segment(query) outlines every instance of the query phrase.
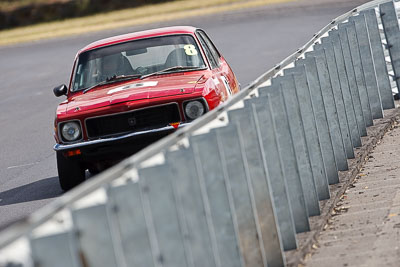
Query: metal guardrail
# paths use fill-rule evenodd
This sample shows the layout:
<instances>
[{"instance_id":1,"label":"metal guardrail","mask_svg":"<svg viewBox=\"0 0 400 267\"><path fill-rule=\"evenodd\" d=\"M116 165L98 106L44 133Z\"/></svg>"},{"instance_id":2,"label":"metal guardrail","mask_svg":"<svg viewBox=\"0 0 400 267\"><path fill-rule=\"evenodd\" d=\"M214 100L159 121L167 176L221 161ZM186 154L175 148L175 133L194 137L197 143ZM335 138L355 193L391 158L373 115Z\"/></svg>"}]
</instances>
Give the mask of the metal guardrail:
<instances>
[{"instance_id":1,"label":"metal guardrail","mask_svg":"<svg viewBox=\"0 0 400 267\"><path fill-rule=\"evenodd\" d=\"M330 197L329 185L339 182L338 171L348 170L347 159L354 157L354 148L361 146L361 136L367 135L366 127L373 125L373 119L383 118L383 109L395 108L383 44L388 49L396 83L400 68L400 31L393 1L372 1L337 18L319 32L305 45L274 68L258 78L227 103L210 112L190 125L176 132L78 187L0 234L0 265L2 258L29 266L201 266L284 266L285 262L283 251L297 248L296 233L310 231L309 217L320 214L319 201Z\"/></svg>"}]
</instances>

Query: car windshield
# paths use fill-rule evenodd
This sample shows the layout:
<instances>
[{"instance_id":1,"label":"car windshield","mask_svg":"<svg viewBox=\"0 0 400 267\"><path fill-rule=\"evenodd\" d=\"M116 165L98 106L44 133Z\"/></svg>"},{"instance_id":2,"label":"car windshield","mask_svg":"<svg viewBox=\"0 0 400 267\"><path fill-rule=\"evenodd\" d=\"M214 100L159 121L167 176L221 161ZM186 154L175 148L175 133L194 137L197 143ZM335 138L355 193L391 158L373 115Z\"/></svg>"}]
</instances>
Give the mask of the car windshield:
<instances>
[{"instance_id":1,"label":"car windshield","mask_svg":"<svg viewBox=\"0 0 400 267\"><path fill-rule=\"evenodd\" d=\"M108 81L114 81L113 77L126 77L124 76L138 77L169 69L174 72L187 70L188 69L205 68L206 66L196 43L193 37L189 35L172 35L132 41L109 46L84 52L80 55L75 68L72 91L77 91L89 88Z\"/></svg>"}]
</instances>

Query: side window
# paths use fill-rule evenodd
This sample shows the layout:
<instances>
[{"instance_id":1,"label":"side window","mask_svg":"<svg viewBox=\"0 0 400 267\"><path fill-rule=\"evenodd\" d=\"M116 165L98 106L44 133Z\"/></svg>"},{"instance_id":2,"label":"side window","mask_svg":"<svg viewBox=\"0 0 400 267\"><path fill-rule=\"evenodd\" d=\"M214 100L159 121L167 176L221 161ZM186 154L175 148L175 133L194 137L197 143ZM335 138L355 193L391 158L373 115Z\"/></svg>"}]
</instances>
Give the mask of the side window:
<instances>
[{"instance_id":1,"label":"side window","mask_svg":"<svg viewBox=\"0 0 400 267\"><path fill-rule=\"evenodd\" d=\"M199 31L198 33L199 33L206 43L208 47L209 47L211 52L213 56L217 62L218 66L220 62L219 63L220 54L213 43L212 42L208 37L203 31Z\"/></svg>"},{"instance_id":2,"label":"side window","mask_svg":"<svg viewBox=\"0 0 400 267\"><path fill-rule=\"evenodd\" d=\"M203 47L207 58L210 63L212 69L217 68L218 66L218 64L211 51L206 42L200 34L196 35L198 36L200 42L202 47ZM198 33L200 33L199 31Z\"/></svg>"}]
</instances>

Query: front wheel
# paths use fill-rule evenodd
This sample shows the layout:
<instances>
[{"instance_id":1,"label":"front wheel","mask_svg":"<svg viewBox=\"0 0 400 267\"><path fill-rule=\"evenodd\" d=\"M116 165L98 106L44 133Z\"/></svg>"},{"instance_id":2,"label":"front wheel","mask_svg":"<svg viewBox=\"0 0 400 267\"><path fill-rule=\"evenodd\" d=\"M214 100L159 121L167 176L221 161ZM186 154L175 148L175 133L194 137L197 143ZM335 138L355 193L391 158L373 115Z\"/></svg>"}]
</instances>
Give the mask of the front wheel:
<instances>
[{"instance_id":1,"label":"front wheel","mask_svg":"<svg viewBox=\"0 0 400 267\"><path fill-rule=\"evenodd\" d=\"M57 162L59 181L61 188L65 191L69 190L81 183L85 180L85 169L81 165L79 161L69 159L64 156L62 152L57 152Z\"/></svg>"}]
</instances>

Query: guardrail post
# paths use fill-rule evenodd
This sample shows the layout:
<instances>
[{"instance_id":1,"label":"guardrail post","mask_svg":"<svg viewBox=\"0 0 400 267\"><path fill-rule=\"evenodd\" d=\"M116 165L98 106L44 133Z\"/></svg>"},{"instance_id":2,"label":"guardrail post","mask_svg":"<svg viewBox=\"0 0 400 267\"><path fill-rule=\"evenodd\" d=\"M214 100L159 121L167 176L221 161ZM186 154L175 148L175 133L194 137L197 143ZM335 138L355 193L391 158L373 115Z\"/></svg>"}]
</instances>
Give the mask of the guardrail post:
<instances>
[{"instance_id":1,"label":"guardrail post","mask_svg":"<svg viewBox=\"0 0 400 267\"><path fill-rule=\"evenodd\" d=\"M142 169L139 169L139 182L140 190L144 207L144 215L147 222L150 239L155 266L161 266L178 267L188 266L190 261L189 252L185 251L184 240L180 223L176 197L174 193L174 189L170 182L170 176L172 179L172 174L166 164L165 164Z\"/></svg>"},{"instance_id":2,"label":"guardrail post","mask_svg":"<svg viewBox=\"0 0 400 267\"><path fill-rule=\"evenodd\" d=\"M250 179L246 173L242 155L243 151L240 143L238 130L234 124L230 126L216 129L218 147L221 160L221 164L225 171L228 178L236 216L235 216L238 232L240 247L244 260L246 266L266 266L268 261L271 265L280 266L283 262L282 254L280 248L280 244L278 239L278 249L274 251L271 247L264 247L263 241L266 237L262 233L260 227L260 223L258 219L256 207ZM273 252L277 253L274 257Z\"/></svg>"},{"instance_id":3,"label":"guardrail post","mask_svg":"<svg viewBox=\"0 0 400 267\"><path fill-rule=\"evenodd\" d=\"M338 31L340 38L342 46L342 51L344 59L345 67L346 67L347 75L351 97L353 101L354 108L359 132L361 136L367 136L366 126L365 122L358 88L355 74L355 70L352 59L351 54L347 32L345 25L339 23L338 27L339 27ZM360 144L361 147L361 141Z\"/></svg>"},{"instance_id":4,"label":"guardrail post","mask_svg":"<svg viewBox=\"0 0 400 267\"><path fill-rule=\"evenodd\" d=\"M344 24L340 24L340 29L343 28L347 33L348 43L350 51L351 60L353 64L355 79L357 86L363 114L364 118L365 125L368 127L373 125L373 118L380 116L376 111L381 111L380 104L379 94L376 87L376 93L378 93L378 98L374 99L374 94L372 86L367 86L365 82L373 82L373 77L364 76L364 74L372 75L371 73L367 73L365 67L362 63L362 58L360 55L360 51L358 39L354 21ZM379 108L374 108L375 102L377 107L379 106ZM363 54L363 58L368 55ZM373 67L371 71L374 71ZM365 51L362 52L366 53Z\"/></svg>"},{"instance_id":5,"label":"guardrail post","mask_svg":"<svg viewBox=\"0 0 400 267\"><path fill-rule=\"evenodd\" d=\"M387 67L384 54L382 41L378 25L375 9L369 9L360 13L365 17L371 49L371 51L375 68L377 81L382 103L383 109L390 109L395 107L393 95L388 73Z\"/></svg>"},{"instance_id":6,"label":"guardrail post","mask_svg":"<svg viewBox=\"0 0 400 267\"><path fill-rule=\"evenodd\" d=\"M218 254L218 244L212 216L210 208L210 204L202 182L199 178L197 168L192 149L190 146L188 149L182 148L176 151L166 153L165 157L169 170L172 175L169 179L173 187L177 205L180 211L180 223L183 230L185 246L190 259L191 266L201 267L202 266L221 266L221 261Z\"/></svg>"},{"instance_id":7,"label":"guardrail post","mask_svg":"<svg viewBox=\"0 0 400 267\"><path fill-rule=\"evenodd\" d=\"M151 243L148 230L149 228L145 219L143 207L143 203L138 182L128 181L126 184L118 186L113 186L108 188L108 192L109 202L108 200L109 209L114 211L113 217L117 224L118 234L120 238L122 253L124 256L125 261L128 266L154 266Z\"/></svg>"},{"instance_id":8,"label":"guardrail post","mask_svg":"<svg viewBox=\"0 0 400 267\"><path fill-rule=\"evenodd\" d=\"M221 266L242 266L242 261L238 247L237 229L235 221L234 205L227 171L221 163L221 158L219 154L219 146L215 130L209 133L193 136L189 139L191 144L198 174L200 184L204 189L209 202L209 207L213 221Z\"/></svg>"},{"instance_id":9,"label":"guardrail post","mask_svg":"<svg viewBox=\"0 0 400 267\"><path fill-rule=\"evenodd\" d=\"M284 171L286 177L292 177L293 183L288 180L289 186L289 196L292 195L292 203L304 199L306 205L306 209L309 216L320 215L318 197L312 173L311 166L306 143L303 123L301 117L299 103L295 87L294 77L285 75L277 77L272 80L273 84L277 84L281 89L285 103L282 107L277 107L270 109L276 105L270 105L268 98L260 96L256 101L259 103L259 110L264 104L267 114L259 117L261 132L267 132L274 121L272 118L267 122L263 122L264 116L270 116L270 113L279 114L274 116L276 125L275 130L276 133L283 132L278 136L282 137L278 140L278 145L280 150L281 160ZM262 94L268 93L268 89L261 88ZM298 191L291 192L290 189L294 190L297 182ZM297 160L297 164L292 163L287 159ZM294 210L300 203L291 205ZM285 148L291 143L293 143L293 147ZM305 230L309 230L308 220L307 223ZM278 116L283 116L284 113L288 114L282 118L278 118ZM295 195L302 192L303 196L297 196ZM285 126L286 122L289 122L289 127ZM263 144L270 143L267 139ZM296 158L292 158L292 152ZM290 132L286 131L290 128ZM289 171L290 167L292 174ZM287 109L282 111L283 108Z\"/></svg>"},{"instance_id":10,"label":"guardrail post","mask_svg":"<svg viewBox=\"0 0 400 267\"><path fill-rule=\"evenodd\" d=\"M283 249L281 243L279 226L276 219L276 213L270 191L263 192L257 188L259 180L255 176L258 172L252 169L254 163L248 161L246 147L238 124L233 123L227 126L215 129L221 158L221 163L225 168L227 173L232 194L239 233L240 245L246 266L262 266L265 260L264 266L274 266L276 267L284 265Z\"/></svg>"},{"instance_id":11,"label":"guardrail post","mask_svg":"<svg viewBox=\"0 0 400 267\"><path fill-rule=\"evenodd\" d=\"M102 204L99 205L76 209L71 210L75 229L77 232L77 241L79 242L80 252L80 258L89 266L97 266L101 267L112 266L118 266L117 260L115 254L108 218L106 205Z\"/></svg>"},{"instance_id":12,"label":"guardrail post","mask_svg":"<svg viewBox=\"0 0 400 267\"><path fill-rule=\"evenodd\" d=\"M308 82L313 107L319 139L321 146L322 155L326 172L328 179L329 184L333 184L338 182L338 175L334 153L329 129L327 121L327 117L324 105L320 84L320 80L318 76L318 71L315 58L313 57L304 58L296 61L296 65L304 65L306 70L306 75Z\"/></svg>"},{"instance_id":13,"label":"guardrail post","mask_svg":"<svg viewBox=\"0 0 400 267\"><path fill-rule=\"evenodd\" d=\"M365 18L364 14L359 14L361 15L350 17L349 20L355 23L355 28L358 41L359 51L362 56L361 59L364 72L365 79L371 110L373 119L383 118L382 97L378 87L378 83L375 64L372 54L372 50L369 36Z\"/></svg>"},{"instance_id":14,"label":"guardrail post","mask_svg":"<svg viewBox=\"0 0 400 267\"><path fill-rule=\"evenodd\" d=\"M334 102L335 102L340 129L342 139L345 152L347 158L354 158L354 152L353 145L351 140L349 126L347 120L346 111L343 98L342 90L340 84L340 80L338 75L338 71L335 57L333 45L331 42L325 42L322 44L318 44L314 45L314 49L318 50L319 49L324 50L326 60L330 78L334 98ZM348 170L348 164L346 159L346 165Z\"/></svg>"},{"instance_id":15,"label":"guardrail post","mask_svg":"<svg viewBox=\"0 0 400 267\"><path fill-rule=\"evenodd\" d=\"M271 116L271 114L267 115L265 112L259 113L255 110L254 119L256 128L259 130L260 142L264 151L264 156L266 159L272 191L275 198L275 195L280 198L282 194L282 190L286 191L288 196L293 217L295 228L297 233L308 231L310 230L308 218L308 212L305 200L301 178L299 174L297 159L295 149L296 144L292 140L292 135L288 122L288 116L285 107L285 103L282 103L280 114L279 124L272 118L264 118L264 116ZM263 111L269 106L267 102L269 99L264 97L260 99L255 99L245 100L245 105L251 108L252 103L258 102L259 104L263 102L266 106ZM279 111L272 109L267 110L273 114ZM271 170L271 168L279 170L279 175L275 175L276 170ZM275 188L276 184L280 187ZM260 111L261 106L258 111Z\"/></svg>"},{"instance_id":16,"label":"guardrail post","mask_svg":"<svg viewBox=\"0 0 400 267\"><path fill-rule=\"evenodd\" d=\"M56 266L63 267L77 267L82 266L79 264L78 251L79 250L75 247L75 243L71 241L73 239L72 235L73 235L72 231L67 231L69 232L65 232L38 237L30 236L30 243L32 254L32 259L34 263L34 266L47 267L52 267Z\"/></svg>"},{"instance_id":17,"label":"guardrail post","mask_svg":"<svg viewBox=\"0 0 400 267\"><path fill-rule=\"evenodd\" d=\"M329 32L329 38L323 39L323 43L326 42L332 42L334 49L335 58L336 60L338 73L343 96L344 103L346 111L346 114L351 136L351 140L354 147L361 147L361 139L358 125L355 113L355 106L353 103L352 95L350 91L348 78L345 63L342 46L340 39L339 34L337 30L333 30Z\"/></svg>"},{"instance_id":18,"label":"guardrail post","mask_svg":"<svg viewBox=\"0 0 400 267\"><path fill-rule=\"evenodd\" d=\"M240 124L240 129L241 135L247 137L243 139L247 160L247 164L249 164L249 169L253 172L251 173L255 194L266 194L266 192L271 192L273 199L283 247L285 251L297 248L297 242L295 236L296 232L292 215L293 213L288 197L286 189L286 184L287 182L278 169L271 166L269 169L266 162L266 156L264 152L263 144L261 144L257 133L257 129L255 124L253 114L248 106L244 108L235 110L228 111L229 120ZM276 163L276 155L273 155L275 160Z\"/></svg>"},{"instance_id":19,"label":"guardrail post","mask_svg":"<svg viewBox=\"0 0 400 267\"><path fill-rule=\"evenodd\" d=\"M383 24L384 31L391 60L394 72L397 88L400 88L400 32L398 20L395 7L393 1L392 1L379 5L381 19Z\"/></svg>"},{"instance_id":20,"label":"guardrail post","mask_svg":"<svg viewBox=\"0 0 400 267\"><path fill-rule=\"evenodd\" d=\"M313 108L311 100L311 97L307 81L305 66L298 66L290 69L285 69L285 75L293 74L295 79L295 86L299 103L301 115L305 133L306 142L310 159L312 174L316 187L319 200L329 199L330 197L328 181L322 156L321 148L319 140ZM260 91L260 95L262 95L264 91Z\"/></svg>"},{"instance_id":21,"label":"guardrail post","mask_svg":"<svg viewBox=\"0 0 400 267\"><path fill-rule=\"evenodd\" d=\"M327 121L335 158L335 163L337 168L336 173L337 175L337 170L343 171L348 169L347 158L345 152L341 133L339 123L333 92L329 71L327 66L327 62L324 51L316 50L312 52L306 53L306 56L314 56L318 73L322 95L326 113ZM339 179L338 174L335 178L334 183L338 183Z\"/></svg>"}]
</instances>

